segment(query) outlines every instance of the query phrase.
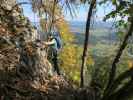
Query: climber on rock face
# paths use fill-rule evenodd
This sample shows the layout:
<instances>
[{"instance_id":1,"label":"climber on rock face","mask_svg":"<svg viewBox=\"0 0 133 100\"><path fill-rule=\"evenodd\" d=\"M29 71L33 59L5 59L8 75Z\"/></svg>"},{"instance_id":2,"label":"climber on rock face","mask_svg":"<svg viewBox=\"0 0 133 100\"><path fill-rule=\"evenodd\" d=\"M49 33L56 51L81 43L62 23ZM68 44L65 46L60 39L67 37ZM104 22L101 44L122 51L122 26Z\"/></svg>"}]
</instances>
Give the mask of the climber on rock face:
<instances>
[{"instance_id":1,"label":"climber on rock face","mask_svg":"<svg viewBox=\"0 0 133 100\"><path fill-rule=\"evenodd\" d=\"M54 67L54 71L57 72L58 75L60 75L60 72L58 64L58 54L60 42L59 44L60 41L58 41L57 36L52 34L49 34L48 39L48 41L43 43L47 46L48 46L49 51L48 49L49 53L50 51L50 58L52 61ZM59 38L59 37L58 36L58 38Z\"/></svg>"}]
</instances>

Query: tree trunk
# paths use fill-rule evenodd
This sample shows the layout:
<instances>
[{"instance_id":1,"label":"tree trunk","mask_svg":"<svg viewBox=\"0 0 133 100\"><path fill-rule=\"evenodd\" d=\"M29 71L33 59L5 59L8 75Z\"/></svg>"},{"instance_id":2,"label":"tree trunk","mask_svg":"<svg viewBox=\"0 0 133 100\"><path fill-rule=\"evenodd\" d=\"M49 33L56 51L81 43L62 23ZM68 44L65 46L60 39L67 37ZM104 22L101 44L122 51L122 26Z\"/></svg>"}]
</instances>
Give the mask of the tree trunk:
<instances>
[{"instance_id":1,"label":"tree trunk","mask_svg":"<svg viewBox=\"0 0 133 100\"><path fill-rule=\"evenodd\" d=\"M96 2L96 0L92 0L90 6L88 13L88 16L86 26L85 38L84 45L84 49L82 59L81 71L80 76L81 74L80 87L82 87L84 86L84 68L86 65L87 56L88 48L89 34L90 28L90 24L93 10L95 6Z\"/></svg>"},{"instance_id":2,"label":"tree trunk","mask_svg":"<svg viewBox=\"0 0 133 100\"><path fill-rule=\"evenodd\" d=\"M115 81L115 77L116 71L117 66L116 66L119 61L120 58L122 54L124 49L126 48L129 37L132 35L133 31L133 17L131 20L131 24L127 33L125 36L121 46L120 47L120 48L112 64L112 65L111 69L108 83L104 93L104 98L103 96L104 99L102 100L109 100L107 99L109 94L112 93L113 90L112 89Z\"/></svg>"},{"instance_id":3,"label":"tree trunk","mask_svg":"<svg viewBox=\"0 0 133 100\"><path fill-rule=\"evenodd\" d=\"M116 56L112 64L111 70L110 73L109 79L106 90L108 90L112 87L110 87L112 84L115 78L116 70L116 65L119 61L124 49L126 48L129 37L132 35L133 29L133 19L132 17L130 28L129 26L129 31L128 32L125 36L121 46L120 47Z\"/></svg>"}]
</instances>

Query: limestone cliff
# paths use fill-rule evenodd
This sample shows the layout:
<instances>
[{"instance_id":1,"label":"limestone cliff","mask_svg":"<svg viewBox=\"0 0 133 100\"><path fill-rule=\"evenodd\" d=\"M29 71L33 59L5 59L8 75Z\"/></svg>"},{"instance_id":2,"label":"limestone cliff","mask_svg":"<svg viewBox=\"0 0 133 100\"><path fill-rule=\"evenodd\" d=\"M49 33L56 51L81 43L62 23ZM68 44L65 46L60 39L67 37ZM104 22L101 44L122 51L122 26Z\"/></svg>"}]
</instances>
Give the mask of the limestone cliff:
<instances>
[{"instance_id":1,"label":"limestone cliff","mask_svg":"<svg viewBox=\"0 0 133 100\"><path fill-rule=\"evenodd\" d=\"M24 16L22 11L20 7L18 6L16 6L16 0L1 0L0 3L1 3L0 8L0 60L0 69L8 72L9 71L15 71L18 76L23 80L28 80L32 82L30 83L42 84L44 83L46 78L48 77L48 73L51 69L51 65L47 59L46 56L45 48L39 47L36 46L36 42L37 36L38 35L37 30L33 27L28 19Z\"/></svg>"}]
</instances>

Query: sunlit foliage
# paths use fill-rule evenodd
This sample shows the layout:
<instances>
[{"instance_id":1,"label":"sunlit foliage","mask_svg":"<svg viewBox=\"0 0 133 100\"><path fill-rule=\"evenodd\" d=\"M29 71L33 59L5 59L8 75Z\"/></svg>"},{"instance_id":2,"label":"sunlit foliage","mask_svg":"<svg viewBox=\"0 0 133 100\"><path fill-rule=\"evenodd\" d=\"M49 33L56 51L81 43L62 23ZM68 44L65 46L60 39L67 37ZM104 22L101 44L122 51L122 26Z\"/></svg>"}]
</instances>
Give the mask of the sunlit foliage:
<instances>
[{"instance_id":1,"label":"sunlit foliage","mask_svg":"<svg viewBox=\"0 0 133 100\"><path fill-rule=\"evenodd\" d=\"M68 23L67 23L64 21L63 21L59 23L58 22L57 26L60 31L61 36L63 41L63 45L64 44L59 56L60 62L60 66L62 70L65 74L67 77L67 78L71 79L71 81L77 84L79 83L80 77L80 66L79 68L80 63L81 49L80 47L79 47L75 44L74 43L75 40L74 35L75 34L71 33L69 28Z\"/></svg>"}]
</instances>

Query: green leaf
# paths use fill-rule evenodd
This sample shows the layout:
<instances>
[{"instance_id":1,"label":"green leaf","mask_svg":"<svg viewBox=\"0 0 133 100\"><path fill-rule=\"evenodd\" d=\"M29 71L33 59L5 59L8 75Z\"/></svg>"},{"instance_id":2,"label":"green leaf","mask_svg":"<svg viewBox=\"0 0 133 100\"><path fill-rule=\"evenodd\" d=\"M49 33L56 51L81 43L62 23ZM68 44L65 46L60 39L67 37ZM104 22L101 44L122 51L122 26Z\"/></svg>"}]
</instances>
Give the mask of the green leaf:
<instances>
[{"instance_id":1,"label":"green leaf","mask_svg":"<svg viewBox=\"0 0 133 100\"><path fill-rule=\"evenodd\" d=\"M112 0L112 4L115 5L116 5L116 0Z\"/></svg>"}]
</instances>

